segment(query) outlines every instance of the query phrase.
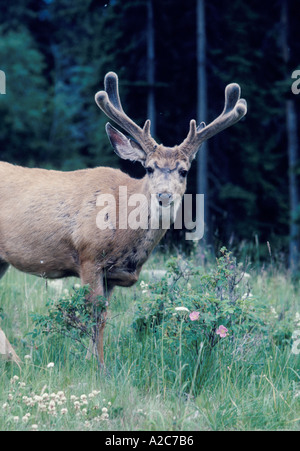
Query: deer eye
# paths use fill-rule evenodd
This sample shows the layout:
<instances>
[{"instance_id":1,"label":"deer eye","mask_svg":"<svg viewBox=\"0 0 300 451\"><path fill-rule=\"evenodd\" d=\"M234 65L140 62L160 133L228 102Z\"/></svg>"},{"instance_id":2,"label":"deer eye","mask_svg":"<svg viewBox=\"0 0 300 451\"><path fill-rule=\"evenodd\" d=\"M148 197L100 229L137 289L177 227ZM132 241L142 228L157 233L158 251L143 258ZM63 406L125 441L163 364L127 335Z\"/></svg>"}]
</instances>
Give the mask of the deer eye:
<instances>
[{"instance_id":1,"label":"deer eye","mask_svg":"<svg viewBox=\"0 0 300 451\"><path fill-rule=\"evenodd\" d=\"M179 172L180 176L185 177L187 176L188 171L183 169L179 169Z\"/></svg>"},{"instance_id":2,"label":"deer eye","mask_svg":"<svg viewBox=\"0 0 300 451\"><path fill-rule=\"evenodd\" d=\"M150 167L146 167L145 169L147 173L147 174L151 174L155 171L154 170L153 168L149 166Z\"/></svg>"}]
</instances>

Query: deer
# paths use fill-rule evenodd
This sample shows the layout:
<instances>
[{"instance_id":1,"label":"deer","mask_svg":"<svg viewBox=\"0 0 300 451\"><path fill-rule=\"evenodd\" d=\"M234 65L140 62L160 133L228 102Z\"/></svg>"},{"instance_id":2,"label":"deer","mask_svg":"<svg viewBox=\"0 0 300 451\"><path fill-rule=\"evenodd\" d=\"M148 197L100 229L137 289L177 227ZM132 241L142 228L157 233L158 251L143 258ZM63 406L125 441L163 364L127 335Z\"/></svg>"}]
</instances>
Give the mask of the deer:
<instances>
[{"instance_id":1,"label":"deer","mask_svg":"<svg viewBox=\"0 0 300 451\"><path fill-rule=\"evenodd\" d=\"M115 226L110 226L110 217L115 215L108 207L106 215L108 227L97 227L98 197L104 194L114 197L116 207L121 202L119 186L126 187L128 196L143 194L149 201L154 199L155 208L147 206L141 211L150 225L151 214L161 216L173 206L173 221L186 189L187 175L194 159L202 143L240 120L247 113L247 102L240 97L241 89L237 83L228 84L225 89L225 103L223 112L207 126L203 121L197 126L195 119L191 119L188 134L181 144L170 148L157 143L151 135L151 123L148 118L142 128L124 113L120 100L118 78L115 72L107 72L104 81L104 89L95 94L96 103L106 116L122 129L124 134L108 122L105 127L108 138L116 154L122 159L142 163L146 173L143 178L133 178L120 170L108 167L98 167L65 172L47 169L22 167L4 162L0 162L0 279L10 265L21 271L48 279L62 278L72 276L79 277L82 285L90 287L86 301L95 306L101 297L105 299L107 305L115 286L129 287L137 282L143 265L166 232L165 228L119 228L120 218L117 218ZM97 316L94 334L96 353L100 367L104 366L103 334L107 319L107 307ZM128 216L133 208L128 207Z\"/></svg>"}]
</instances>

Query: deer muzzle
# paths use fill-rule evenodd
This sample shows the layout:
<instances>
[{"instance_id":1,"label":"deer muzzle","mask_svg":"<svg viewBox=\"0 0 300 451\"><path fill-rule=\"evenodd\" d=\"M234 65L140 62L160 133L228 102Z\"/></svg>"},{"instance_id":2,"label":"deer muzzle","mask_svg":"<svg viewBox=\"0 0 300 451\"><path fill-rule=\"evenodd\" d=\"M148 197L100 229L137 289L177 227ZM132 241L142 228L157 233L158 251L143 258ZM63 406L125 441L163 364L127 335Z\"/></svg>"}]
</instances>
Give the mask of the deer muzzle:
<instances>
[{"instance_id":1,"label":"deer muzzle","mask_svg":"<svg viewBox=\"0 0 300 451\"><path fill-rule=\"evenodd\" d=\"M163 207L167 207L171 205L173 202L173 195L170 193L166 193L167 192L163 193L159 193L157 194L157 198L159 205Z\"/></svg>"}]
</instances>

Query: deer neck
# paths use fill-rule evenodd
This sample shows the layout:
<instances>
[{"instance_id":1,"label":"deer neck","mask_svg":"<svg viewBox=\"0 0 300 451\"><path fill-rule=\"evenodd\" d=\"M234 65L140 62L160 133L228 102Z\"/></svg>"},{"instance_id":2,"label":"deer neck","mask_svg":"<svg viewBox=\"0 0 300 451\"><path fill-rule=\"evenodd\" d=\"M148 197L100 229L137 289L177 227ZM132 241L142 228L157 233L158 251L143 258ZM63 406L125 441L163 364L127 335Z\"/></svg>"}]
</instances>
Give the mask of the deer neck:
<instances>
[{"instance_id":1,"label":"deer neck","mask_svg":"<svg viewBox=\"0 0 300 451\"><path fill-rule=\"evenodd\" d=\"M142 214L144 218L144 226L147 222L147 227L145 230L145 241L149 243L153 243L153 248L165 234L174 220L170 216L170 212L165 209L165 211L158 207L156 199L156 193L151 193L149 187L148 178L144 177L143 179L139 180L135 187L135 190L133 194L141 194L145 202Z\"/></svg>"}]
</instances>

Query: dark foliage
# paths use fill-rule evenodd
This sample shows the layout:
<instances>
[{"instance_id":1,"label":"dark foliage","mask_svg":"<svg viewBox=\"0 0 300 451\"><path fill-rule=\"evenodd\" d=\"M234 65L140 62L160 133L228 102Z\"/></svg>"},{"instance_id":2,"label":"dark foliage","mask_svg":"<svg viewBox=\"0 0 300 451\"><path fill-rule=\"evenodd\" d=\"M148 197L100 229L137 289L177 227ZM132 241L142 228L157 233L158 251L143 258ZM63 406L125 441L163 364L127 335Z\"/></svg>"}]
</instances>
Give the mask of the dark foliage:
<instances>
[{"instance_id":1,"label":"dark foliage","mask_svg":"<svg viewBox=\"0 0 300 451\"><path fill-rule=\"evenodd\" d=\"M104 130L106 119L96 106L93 98L96 91L102 88L104 75L109 70L115 70L120 76L122 99L128 113L140 124L146 119L148 86L147 81L147 1L138 0L87 0L83 2L78 0L16 0L0 10L0 69L4 71L7 79L6 94L0 97L0 159L14 163L33 166L51 167L66 170L103 165L118 167L138 177L143 175L143 169L138 165L119 160L112 151ZM289 220L288 168L285 99L294 99L298 118L300 114L300 98L291 93L292 71L299 69L300 42L298 38L299 9L298 0L288 1L289 26L288 31L289 56L286 62L282 56L281 0L269 4L256 0L245 2L241 0L216 0L206 3L208 106L208 118L213 119L222 109L224 86L231 81L239 82L249 106L248 115L241 123L217 136L209 142L209 189L211 222L216 245L243 242L271 242L274 248L283 249L287 243ZM196 117L197 82L196 33L196 0L185 2L178 0L153 0L154 7L157 138L167 145L174 145L182 141L187 133L189 120ZM196 165L194 165L189 178L188 193L196 192Z\"/></svg>"}]
</instances>

